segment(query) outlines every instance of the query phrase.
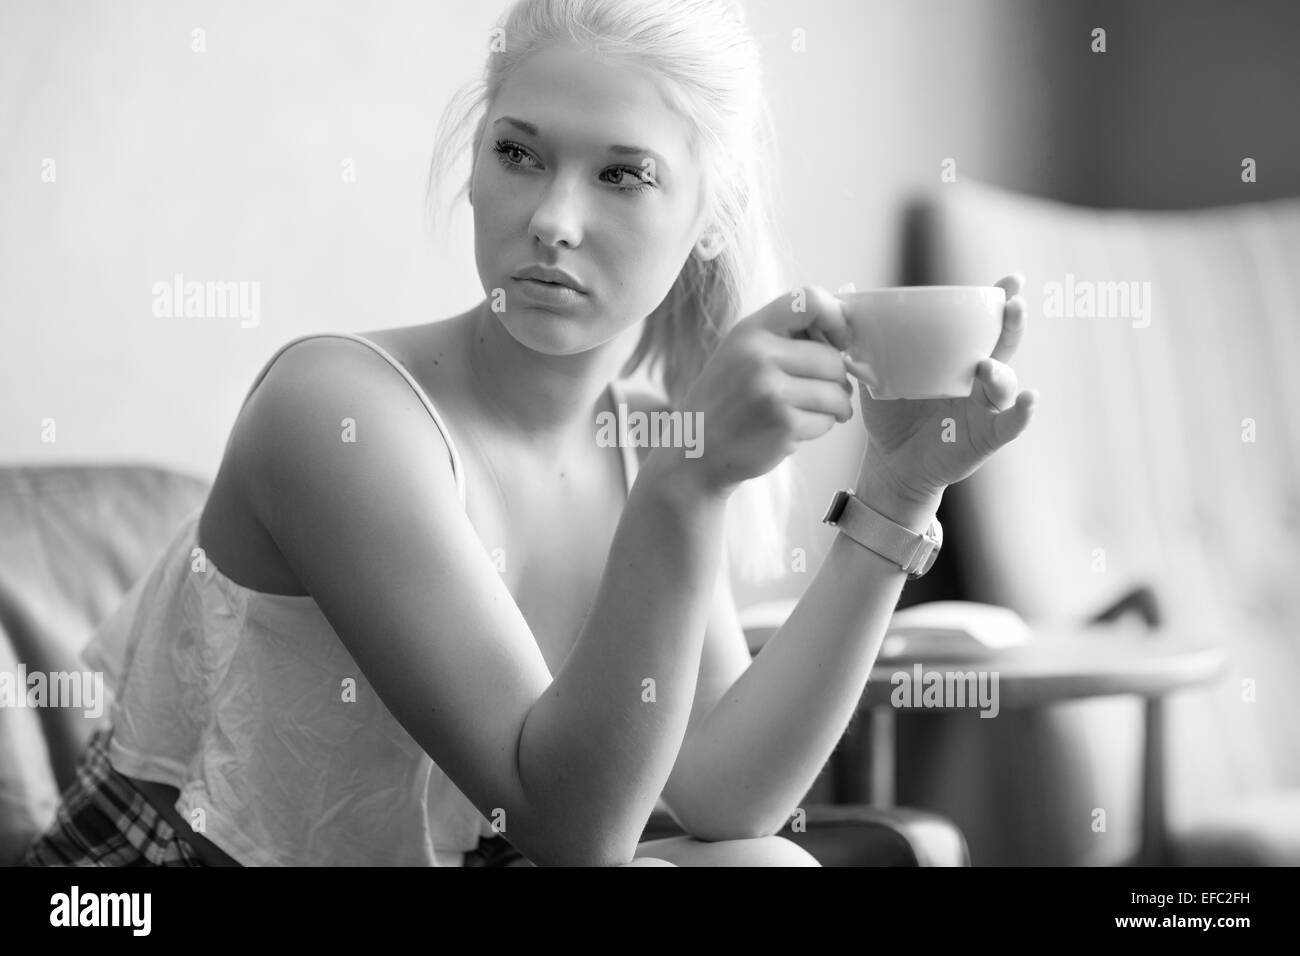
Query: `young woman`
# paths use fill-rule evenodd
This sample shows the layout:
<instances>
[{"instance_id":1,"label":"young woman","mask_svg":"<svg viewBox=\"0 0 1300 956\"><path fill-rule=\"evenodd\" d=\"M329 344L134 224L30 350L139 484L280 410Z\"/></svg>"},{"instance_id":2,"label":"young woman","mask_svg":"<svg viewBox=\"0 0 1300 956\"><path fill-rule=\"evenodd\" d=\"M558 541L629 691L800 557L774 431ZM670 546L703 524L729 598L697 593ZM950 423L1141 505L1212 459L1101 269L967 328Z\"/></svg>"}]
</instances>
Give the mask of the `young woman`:
<instances>
[{"instance_id":1,"label":"young woman","mask_svg":"<svg viewBox=\"0 0 1300 956\"><path fill-rule=\"evenodd\" d=\"M723 1L522 0L507 13L489 56L468 182L484 301L452 319L358 335L302 336L281 348L252 383L209 497L85 652L116 690L111 732L96 735L52 828L30 850L29 863L287 864L816 865L804 850L776 835L814 781L853 714L906 576L899 568L840 534L787 624L751 663L732 598L723 543L728 503L741 485L772 472L800 445L852 417L846 322L837 299L815 286L744 312L768 237L761 153L764 112L757 56L738 7ZM854 487L866 505L916 532L926 529L944 490L1027 427L1033 403L1006 364L1025 326L1018 278L1010 277L1003 335L967 399L876 401L860 390L868 443ZM600 414L655 406L625 393L617 379L645 361L660 373L668 406L702 423L701 449L612 447L597 439ZM648 815L661 799L689 835L639 844ZM938 440L947 417L959 422L956 443Z\"/></svg>"}]
</instances>

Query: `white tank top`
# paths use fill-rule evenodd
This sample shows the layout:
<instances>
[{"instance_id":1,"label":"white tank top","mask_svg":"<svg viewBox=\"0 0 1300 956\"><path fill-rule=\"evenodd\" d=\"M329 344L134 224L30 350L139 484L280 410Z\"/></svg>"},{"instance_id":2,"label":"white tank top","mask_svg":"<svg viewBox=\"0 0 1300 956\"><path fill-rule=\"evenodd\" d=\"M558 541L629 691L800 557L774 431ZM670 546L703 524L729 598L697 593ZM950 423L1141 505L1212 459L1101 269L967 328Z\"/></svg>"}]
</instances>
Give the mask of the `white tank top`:
<instances>
[{"instance_id":1,"label":"white tank top","mask_svg":"<svg viewBox=\"0 0 1300 956\"><path fill-rule=\"evenodd\" d=\"M197 550L198 509L183 523L150 570L130 589L81 654L112 691L110 763L122 774L178 788L177 812L214 844L242 865L461 865L464 853L493 832L489 823L396 720L370 686L313 597L266 594L235 584ZM462 506L466 500L464 472L457 449L435 406L413 376L383 348L360 335L325 333L363 343L383 357L416 391L446 441ZM634 448L622 446L625 481L629 491L638 466ZM250 396L279 355L308 335L289 341L273 355L248 391ZM344 679L355 680L355 701L343 702ZM610 384L615 409L622 399L615 383Z\"/></svg>"}]
</instances>

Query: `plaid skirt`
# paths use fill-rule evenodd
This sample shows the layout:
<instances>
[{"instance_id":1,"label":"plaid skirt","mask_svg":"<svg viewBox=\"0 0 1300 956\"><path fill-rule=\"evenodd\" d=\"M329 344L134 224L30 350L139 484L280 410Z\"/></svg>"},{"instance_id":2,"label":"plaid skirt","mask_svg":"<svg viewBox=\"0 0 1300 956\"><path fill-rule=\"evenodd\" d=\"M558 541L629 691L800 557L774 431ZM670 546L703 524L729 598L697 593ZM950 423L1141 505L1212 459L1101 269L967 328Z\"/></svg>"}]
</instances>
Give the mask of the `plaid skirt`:
<instances>
[{"instance_id":1,"label":"plaid skirt","mask_svg":"<svg viewBox=\"0 0 1300 956\"><path fill-rule=\"evenodd\" d=\"M64 792L53 823L28 849L21 863L25 866L115 867L120 866L207 866L192 846L176 834L175 829L134 786L111 766L106 752L111 735L111 729L95 732L78 764L75 782ZM533 865L502 836L481 837L478 846L464 855L464 866L496 867Z\"/></svg>"},{"instance_id":2,"label":"plaid skirt","mask_svg":"<svg viewBox=\"0 0 1300 956\"><path fill-rule=\"evenodd\" d=\"M26 866L126 867L131 866L206 866L194 848L177 835L175 829L138 790L109 764L107 750L111 729L95 732L77 767L75 782L63 793L53 824L30 846L21 863Z\"/></svg>"}]
</instances>

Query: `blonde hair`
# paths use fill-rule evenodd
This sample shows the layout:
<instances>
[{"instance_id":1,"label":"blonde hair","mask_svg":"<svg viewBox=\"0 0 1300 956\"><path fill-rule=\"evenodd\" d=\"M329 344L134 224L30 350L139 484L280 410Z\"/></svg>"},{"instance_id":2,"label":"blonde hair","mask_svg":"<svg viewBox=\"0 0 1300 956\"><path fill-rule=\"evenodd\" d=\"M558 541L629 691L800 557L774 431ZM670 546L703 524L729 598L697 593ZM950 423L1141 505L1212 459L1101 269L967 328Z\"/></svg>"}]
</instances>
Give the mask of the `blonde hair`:
<instances>
[{"instance_id":1,"label":"blonde hair","mask_svg":"<svg viewBox=\"0 0 1300 956\"><path fill-rule=\"evenodd\" d=\"M639 342L620 374L626 378L643 367L676 408L720 341L737 321L788 291L772 218L777 145L763 84L759 50L750 33L742 7L734 0L517 0L497 22L482 79L465 86L448 105L441 118L429 178L429 195L436 197L446 168L458 157L475 151L482 138L490 106L510 74L533 54L557 42L569 42L600 56L620 58L654 72L672 106L688 123L692 153L702 162L711 238L719 251L707 261L691 253L662 303L646 318ZM745 580L758 583L785 575L786 533L796 476L788 457L765 475L745 483L733 494L727 510L728 557ZM454 199L468 194L469 177ZM471 140L465 135L477 114Z\"/></svg>"}]
</instances>

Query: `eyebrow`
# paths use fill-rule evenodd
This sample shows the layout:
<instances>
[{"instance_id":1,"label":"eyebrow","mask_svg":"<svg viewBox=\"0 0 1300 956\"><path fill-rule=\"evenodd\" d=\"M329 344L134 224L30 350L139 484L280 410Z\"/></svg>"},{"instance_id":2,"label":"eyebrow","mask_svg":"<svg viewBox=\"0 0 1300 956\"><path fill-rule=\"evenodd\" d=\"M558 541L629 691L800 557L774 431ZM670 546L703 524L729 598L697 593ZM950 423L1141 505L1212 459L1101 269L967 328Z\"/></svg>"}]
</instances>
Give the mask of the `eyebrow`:
<instances>
[{"instance_id":1,"label":"eyebrow","mask_svg":"<svg viewBox=\"0 0 1300 956\"><path fill-rule=\"evenodd\" d=\"M662 155L655 151L646 147L615 144L608 147L607 151L616 155L639 156L649 156L655 161L657 168L662 169L671 173L671 168ZM513 117L501 117L495 121L494 125L504 123L515 127L532 136L541 136L538 127L532 123Z\"/></svg>"}]
</instances>

